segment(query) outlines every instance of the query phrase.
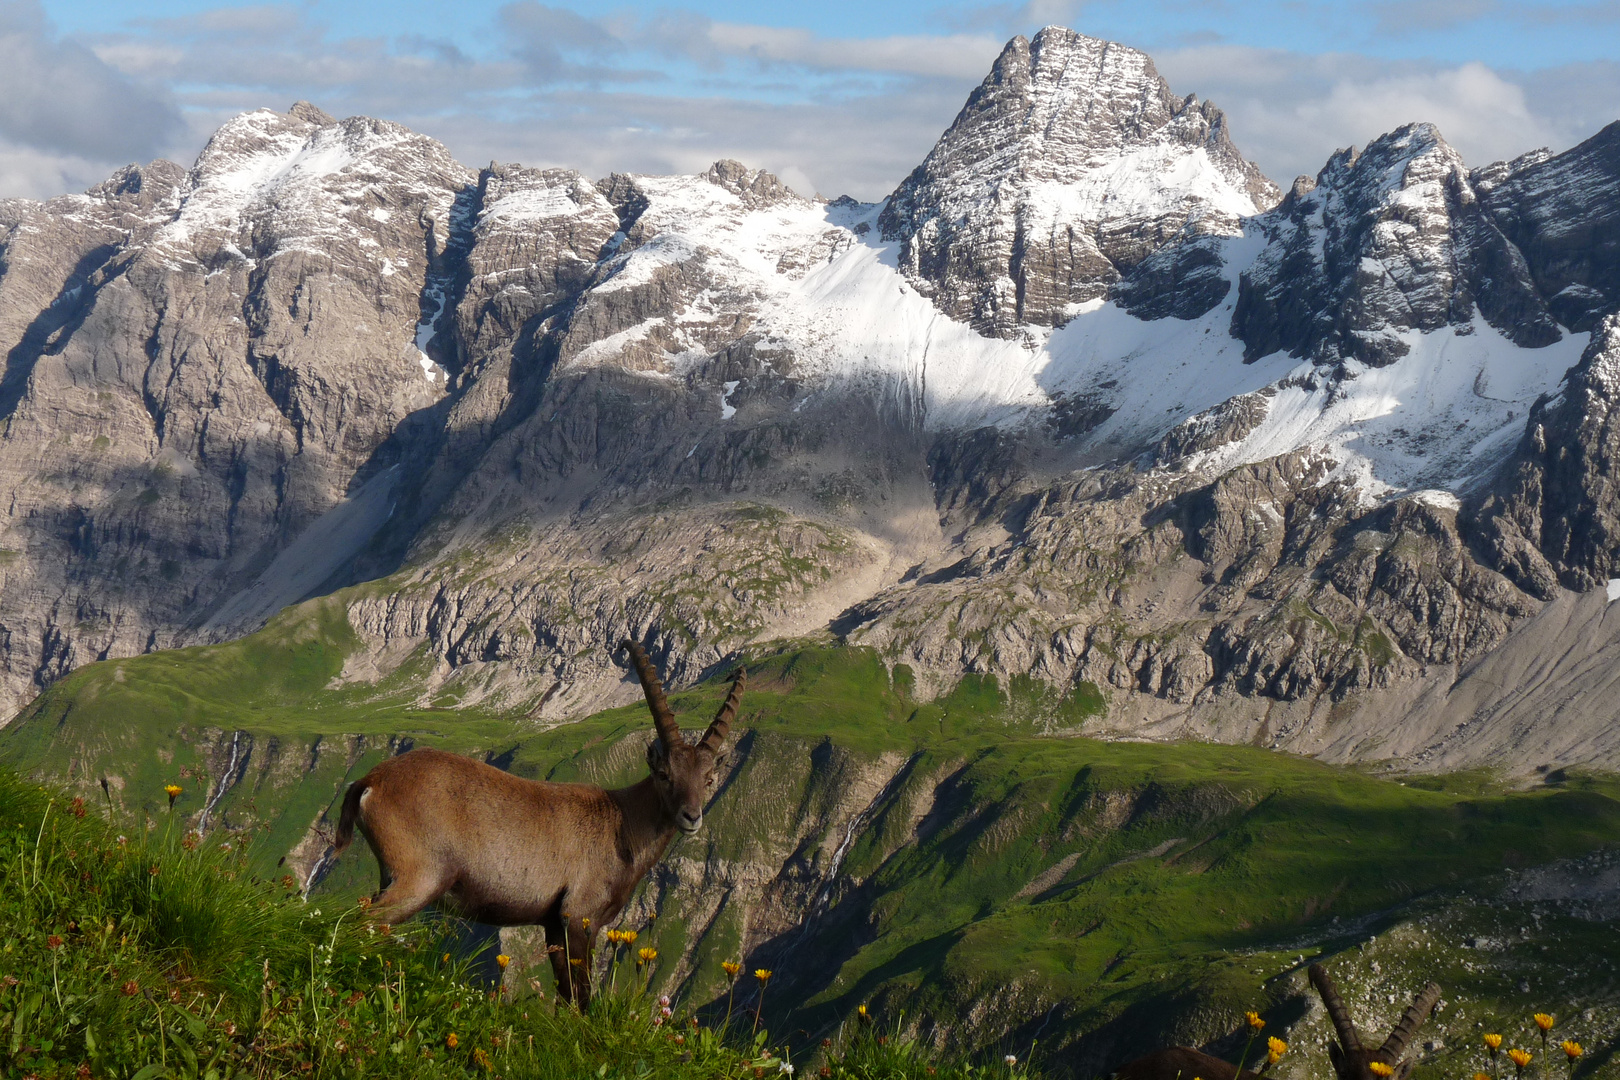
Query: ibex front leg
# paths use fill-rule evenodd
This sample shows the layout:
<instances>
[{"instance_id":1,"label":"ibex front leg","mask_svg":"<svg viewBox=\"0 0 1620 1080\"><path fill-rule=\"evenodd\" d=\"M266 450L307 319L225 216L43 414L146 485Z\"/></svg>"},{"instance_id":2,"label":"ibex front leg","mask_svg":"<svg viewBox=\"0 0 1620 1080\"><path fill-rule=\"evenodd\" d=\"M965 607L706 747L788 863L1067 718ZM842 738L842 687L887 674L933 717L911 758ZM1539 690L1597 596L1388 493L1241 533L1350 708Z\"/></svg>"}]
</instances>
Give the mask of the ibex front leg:
<instances>
[{"instance_id":1,"label":"ibex front leg","mask_svg":"<svg viewBox=\"0 0 1620 1080\"><path fill-rule=\"evenodd\" d=\"M581 1009L588 1005L590 995L591 959L594 931L587 931L579 918L564 919L559 915L545 921L544 927L559 998L566 1002L575 1002Z\"/></svg>"}]
</instances>

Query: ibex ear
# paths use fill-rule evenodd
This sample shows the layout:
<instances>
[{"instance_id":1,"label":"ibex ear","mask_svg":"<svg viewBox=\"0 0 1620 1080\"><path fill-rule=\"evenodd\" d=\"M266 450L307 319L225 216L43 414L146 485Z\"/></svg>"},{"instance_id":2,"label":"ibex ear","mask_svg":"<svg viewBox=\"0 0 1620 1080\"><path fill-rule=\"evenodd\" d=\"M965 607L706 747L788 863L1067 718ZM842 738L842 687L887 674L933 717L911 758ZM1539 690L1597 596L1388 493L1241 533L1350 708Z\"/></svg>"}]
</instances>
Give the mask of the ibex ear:
<instances>
[{"instance_id":1,"label":"ibex ear","mask_svg":"<svg viewBox=\"0 0 1620 1080\"><path fill-rule=\"evenodd\" d=\"M649 743L647 750L647 760L649 768L656 772L665 771L667 762L667 750L661 739L656 738Z\"/></svg>"}]
</instances>

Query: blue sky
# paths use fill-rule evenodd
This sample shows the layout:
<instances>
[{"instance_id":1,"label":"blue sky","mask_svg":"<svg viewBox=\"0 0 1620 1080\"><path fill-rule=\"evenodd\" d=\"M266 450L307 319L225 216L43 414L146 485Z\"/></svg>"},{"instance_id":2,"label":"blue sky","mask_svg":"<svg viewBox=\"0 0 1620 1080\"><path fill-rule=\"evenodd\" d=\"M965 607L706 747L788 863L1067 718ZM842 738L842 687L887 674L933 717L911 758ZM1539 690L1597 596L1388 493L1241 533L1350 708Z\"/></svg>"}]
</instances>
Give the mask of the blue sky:
<instances>
[{"instance_id":1,"label":"blue sky","mask_svg":"<svg viewBox=\"0 0 1620 1080\"><path fill-rule=\"evenodd\" d=\"M0 0L0 194L43 196L87 186L124 161L166 156L188 162L215 126L237 111L307 99L338 115L361 113L397 120L441 139L465 162L499 159L578 168L589 174L698 170L722 155L772 169L801 191L879 198L919 161L1009 37L1053 22L1147 50L1177 93L1197 93L1226 109L1236 143L1280 183L1317 168L1336 147L1361 143L1409 120L1432 120L1470 161L1481 163L1545 145L1561 150L1620 116L1620 0L1559 0L1514 4L1488 0L1344 0L1338 3L1214 0L1030 0L1024 3L858 3L848 0L774 5L718 0L664 6L522 0L229 4L200 1Z\"/></svg>"}]
</instances>

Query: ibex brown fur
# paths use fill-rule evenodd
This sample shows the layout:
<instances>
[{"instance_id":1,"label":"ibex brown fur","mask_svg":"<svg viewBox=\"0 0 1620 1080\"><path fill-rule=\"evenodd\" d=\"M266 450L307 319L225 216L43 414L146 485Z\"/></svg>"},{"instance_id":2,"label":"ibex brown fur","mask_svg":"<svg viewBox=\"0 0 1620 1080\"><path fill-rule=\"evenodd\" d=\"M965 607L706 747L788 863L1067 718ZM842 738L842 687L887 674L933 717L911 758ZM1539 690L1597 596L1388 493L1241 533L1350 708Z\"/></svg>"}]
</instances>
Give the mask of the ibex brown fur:
<instances>
[{"instance_id":1,"label":"ibex brown fur","mask_svg":"<svg viewBox=\"0 0 1620 1080\"><path fill-rule=\"evenodd\" d=\"M597 932L619 915L635 888L679 832L696 833L723 757L722 748L743 693L745 673L739 668L728 697L701 739L693 746L684 741L663 692L658 674L640 644L625 642L651 710L657 736L646 752L651 775L630 787L609 791L593 785L528 781L469 758L424 747L381 763L347 789L334 846L341 854L357 826L379 858L382 886L371 912L382 922L400 923L435 902L456 915L497 926L538 924L544 928L561 996L584 1003L588 1000L592 950Z\"/></svg>"},{"instance_id":2,"label":"ibex brown fur","mask_svg":"<svg viewBox=\"0 0 1620 1080\"><path fill-rule=\"evenodd\" d=\"M1395 1069L1390 1080L1405 1080L1414 1063L1401 1059L1407 1044L1437 1003L1441 992L1438 985L1431 982L1419 993L1383 1045L1375 1051L1365 1049L1330 977L1320 963L1311 965L1307 976L1321 995L1339 1040L1329 1042L1329 1056L1339 1080L1380 1080L1367 1066L1377 1060ZM1234 1065L1188 1047L1177 1047L1148 1054L1114 1070L1117 1080L1258 1080L1267 1069L1263 1065L1258 1073L1245 1070L1240 1074Z\"/></svg>"},{"instance_id":3,"label":"ibex brown fur","mask_svg":"<svg viewBox=\"0 0 1620 1080\"><path fill-rule=\"evenodd\" d=\"M1120 1080L1260 1080L1260 1074L1247 1070L1240 1074L1234 1065L1197 1050L1185 1047L1177 1047L1159 1051L1134 1060L1116 1070L1114 1076Z\"/></svg>"}]
</instances>

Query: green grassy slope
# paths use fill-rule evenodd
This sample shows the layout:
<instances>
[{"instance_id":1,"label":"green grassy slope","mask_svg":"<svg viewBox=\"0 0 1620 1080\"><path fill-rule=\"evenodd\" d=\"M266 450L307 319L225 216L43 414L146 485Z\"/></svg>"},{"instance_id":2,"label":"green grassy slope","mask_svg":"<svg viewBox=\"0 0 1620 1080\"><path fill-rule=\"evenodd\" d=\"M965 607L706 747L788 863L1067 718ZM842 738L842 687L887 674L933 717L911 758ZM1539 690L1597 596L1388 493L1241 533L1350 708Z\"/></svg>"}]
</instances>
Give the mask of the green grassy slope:
<instances>
[{"instance_id":1,"label":"green grassy slope","mask_svg":"<svg viewBox=\"0 0 1620 1080\"><path fill-rule=\"evenodd\" d=\"M1246 747L1109 743L1044 734L1072 728L1097 706L1091 691L1060 701L1033 687L970 679L932 703L914 700L908 672L865 650L808 645L754 658L730 775L698 839L677 842L670 859L710 870L654 886L657 946L672 959L658 985L698 1005L724 998L720 960L734 958L744 934L741 894L724 869L744 865L776 876L757 906L749 963L776 969L766 1015L810 1045L866 1001L925 1036L992 1052L1047 1046L1053 1071L1085 1075L1164 1042L1219 1040L1247 1008L1266 1008L1278 1030L1320 1045L1320 1017L1303 1009L1301 964L1324 955L1348 973L1369 1027L1432 974L1446 985L1449 1009L1433 1025L1444 1039L1425 1060L1431 1075L1473 1070L1475 1025L1505 1026L1534 1007L1585 1018L1579 1035L1600 1046L1620 1000L1606 957L1618 942L1611 914L1556 892L1526 899L1527 870L1560 860L1597 859L1620 844L1620 784L1597 776L1511 792L1478 775L1404 783ZM100 798L99 779L112 775L114 802L131 810L161 808L163 783L182 778L182 811L196 812L228 762L231 740L251 748L246 767L213 811L231 825L263 829L261 871L297 842L351 780L405 740L491 757L521 775L617 784L639 778L647 721L642 706L611 710L566 726L541 731L512 716L411 707L408 669L383 685L327 689L354 641L339 607L315 601L242 642L88 666L49 691L0 736L0 761ZM370 888L369 858L347 856L323 887L334 897ZM701 724L725 691L719 682L672 696L676 712ZM1602 878L1598 862L1570 872Z\"/></svg>"},{"instance_id":2,"label":"green grassy slope","mask_svg":"<svg viewBox=\"0 0 1620 1080\"><path fill-rule=\"evenodd\" d=\"M201 841L168 813L150 823L100 814L92 807L0 771L0 1039L0 1075L49 1080L94 1076L115 1080L193 1080L498 1076L521 1080L573 1080L578 1077L715 1080L784 1073L791 1058L744 1015L728 1026L697 1025L685 1011L662 1012L656 999L628 976L581 1012L520 984L496 991L476 978L445 923L418 923L391 933L378 932L353 905L301 903L295 890L248 874L251 857L238 842ZM1026 1069L980 1069L862 1031L815 1053L821 1074L848 1080L1030 1076Z\"/></svg>"}]
</instances>

